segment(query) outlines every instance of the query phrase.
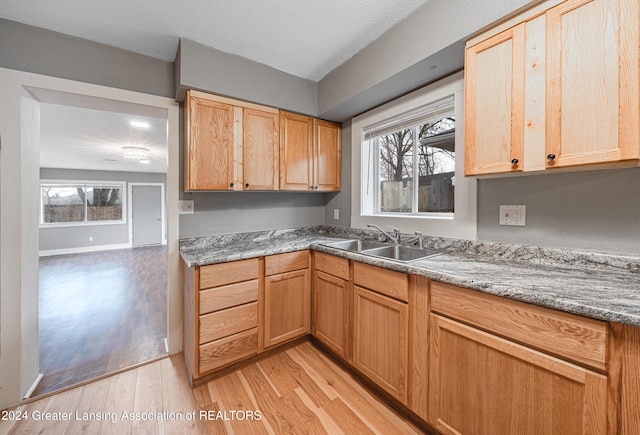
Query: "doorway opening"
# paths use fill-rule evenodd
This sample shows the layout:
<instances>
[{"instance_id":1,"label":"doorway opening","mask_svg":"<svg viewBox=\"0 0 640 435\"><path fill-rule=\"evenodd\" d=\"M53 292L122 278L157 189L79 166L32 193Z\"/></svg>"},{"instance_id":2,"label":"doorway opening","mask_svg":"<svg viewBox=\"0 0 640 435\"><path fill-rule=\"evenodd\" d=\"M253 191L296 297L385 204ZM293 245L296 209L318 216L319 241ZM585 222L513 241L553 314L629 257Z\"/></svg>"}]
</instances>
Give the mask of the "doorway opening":
<instances>
[{"instance_id":1,"label":"doorway opening","mask_svg":"<svg viewBox=\"0 0 640 435\"><path fill-rule=\"evenodd\" d=\"M40 214L39 243L40 247L38 313L40 381L31 396L40 396L106 376L165 356L168 352L167 338L168 258L165 195L168 156L167 115L152 108L130 103L121 105L114 101L85 100L78 106L77 101L59 92L53 99L40 100Z\"/></svg>"}]
</instances>

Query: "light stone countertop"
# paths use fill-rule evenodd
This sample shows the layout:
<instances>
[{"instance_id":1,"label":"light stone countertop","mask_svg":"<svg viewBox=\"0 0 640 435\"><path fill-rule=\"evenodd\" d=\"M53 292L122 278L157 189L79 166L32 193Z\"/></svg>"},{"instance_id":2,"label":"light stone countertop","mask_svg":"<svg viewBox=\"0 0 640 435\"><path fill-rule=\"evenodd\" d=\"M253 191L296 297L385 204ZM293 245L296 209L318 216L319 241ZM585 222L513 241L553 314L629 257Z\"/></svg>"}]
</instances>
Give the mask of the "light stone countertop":
<instances>
[{"instance_id":1,"label":"light stone countertop","mask_svg":"<svg viewBox=\"0 0 640 435\"><path fill-rule=\"evenodd\" d=\"M402 263L329 247L321 243L352 238L376 239L379 233L338 227L319 226L292 230L279 230L184 239L180 241L180 253L188 267L232 261L306 249L311 249L406 273L425 276L435 280L512 299L598 319L640 326L640 258L512 245L425 237L425 247L441 249L445 254L408 263ZM403 243L413 237L403 234Z\"/></svg>"}]
</instances>

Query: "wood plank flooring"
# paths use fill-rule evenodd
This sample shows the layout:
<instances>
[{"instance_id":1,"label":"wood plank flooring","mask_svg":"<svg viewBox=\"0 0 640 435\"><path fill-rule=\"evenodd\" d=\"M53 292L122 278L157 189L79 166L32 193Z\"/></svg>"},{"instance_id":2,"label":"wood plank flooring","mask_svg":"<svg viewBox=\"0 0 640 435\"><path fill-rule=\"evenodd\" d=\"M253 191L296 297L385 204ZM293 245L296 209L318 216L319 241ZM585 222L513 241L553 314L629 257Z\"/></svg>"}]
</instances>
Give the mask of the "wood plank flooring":
<instances>
[{"instance_id":1,"label":"wood plank flooring","mask_svg":"<svg viewBox=\"0 0 640 435\"><path fill-rule=\"evenodd\" d=\"M46 257L40 258L39 293L39 327L40 371L45 375L32 396L38 396L108 374L164 355L167 324L167 246L151 246L128 249Z\"/></svg>"},{"instance_id":2,"label":"wood plank flooring","mask_svg":"<svg viewBox=\"0 0 640 435\"><path fill-rule=\"evenodd\" d=\"M390 408L367 390L347 372L329 359L309 341L202 385L193 390L189 387L181 353L138 368L18 407L17 411L26 413L30 419L21 421L0 421L0 435L15 434L177 434L413 434L423 433L403 416ZM70 421L36 421L33 416L39 417L39 413L50 412L52 416L70 413ZM142 419L144 413L153 413L153 418Z\"/></svg>"}]
</instances>

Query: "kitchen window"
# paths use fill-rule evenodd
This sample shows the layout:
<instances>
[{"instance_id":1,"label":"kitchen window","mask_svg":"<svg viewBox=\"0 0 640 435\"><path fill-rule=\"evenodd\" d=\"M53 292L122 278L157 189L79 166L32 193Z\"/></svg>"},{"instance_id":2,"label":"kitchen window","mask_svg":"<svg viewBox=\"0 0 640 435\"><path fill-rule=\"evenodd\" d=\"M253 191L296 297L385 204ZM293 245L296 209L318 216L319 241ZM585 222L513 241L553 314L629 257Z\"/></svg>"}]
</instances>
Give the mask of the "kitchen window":
<instances>
[{"instance_id":1,"label":"kitchen window","mask_svg":"<svg viewBox=\"0 0 640 435\"><path fill-rule=\"evenodd\" d=\"M368 154L373 156L370 169L373 179L372 187L374 191L374 214L390 214L397 213L417 215L437 214L441 216L453 217L455 206L455 130L456 120L453 108L453 98L442 101L419 108L411 113L365 131L365 143L364 148L368 148Z\"/></svg>"},{"instance_id":2,"label":"kitchen window","mask_svg":"<svg viewBox=\"0 0 640 435\"><path fill-rule=\"evenodd\" d=\"M404 233L419 231L426 235L474 240L477 236L476 213L476 178L464 176L464 95L463 72L450 76L355 117L351 120L352 162L351 226L355 228L366 228L370 222L384 228L397 227Z\"/></svg>"},{"instance_id":3,"label":"kitchen window","mask_svg":"<svg viewBox=\"0 0 640 435\"><path fill-rule=\"evenodd\" d=\"M41 214L40 223L42 227L117 224L125 223L124 197L125 193L125 182L69 182L47 181L41 183Z\"/></svg>"}]
</instances>

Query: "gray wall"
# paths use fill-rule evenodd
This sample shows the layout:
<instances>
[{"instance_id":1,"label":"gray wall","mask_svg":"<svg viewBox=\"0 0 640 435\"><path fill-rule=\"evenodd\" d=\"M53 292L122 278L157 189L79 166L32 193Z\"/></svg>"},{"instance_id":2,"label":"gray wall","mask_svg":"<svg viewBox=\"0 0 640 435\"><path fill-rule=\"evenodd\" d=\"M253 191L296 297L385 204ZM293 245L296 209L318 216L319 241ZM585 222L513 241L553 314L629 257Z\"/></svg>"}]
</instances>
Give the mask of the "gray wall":
<instances>
[{"instance_id":1,"label":"gray wall","mask_svg":"<svg viewBox=\"0 0 640 435\"><path fill-rule=\"evenodd\" d=\"M174 79L173 63L153 58L117 48L3 19L0 18L0 67L24 71L151 94L169 97L173 97Z\"/></svg>"},{"instance_id":2,"label":"gray wall","mask_svg":"<svg viewBox=\"0 0 640 435\"><path fill-rule=\"evenodd\" d=\"M480 3L467 0L431 0L323 78L318 85L318 116L342 121L455 72L463 68L463 41L483 28L526 5L540 2L540 0L484 0Z\"/></svg>"},{"instance_id":3,"label":"gray wall","mask_svg":"<svg viewBox=\"0 0 640 435\"><path fill-rule=\"evenodd\" d=\"M94 246L127 244L129 240L129 228L130 222L128 221L124 224L42 228L39 232L40 244L40 251L81 248L86 248ZM48 180L53 179L87 181L115 181L161 183L166 183L166 174L105 171L96 171L44 168L40 169L40 178ZM93 237L93 241L89 241L89 236Z\"/></svg>"},{"instance_id":4,"label":"gray wall","mask_svg":"<svg viewBox=\"0 0 640 435\"><path fill-rule=\"evenodd\" d=\"M276 229L285 229L324 224L325 218L325 212L326 194L316 193L256 192L203 192L199 193L183 193L184 199L193 199L195 212L191 215L187 214L180 216L180 238L193 237L227 233L234 233Z\"/></svg>"},{"instance_id":5,"label":"gray wall","mask_svg":"<svg viewBox=\"0 0 640 435\"><path fill-rule=\"evenodd\" d=\"M640 255L640 168L567 173L554 173L506 178L478 180L478 238L484 240L550 247L590 250ZM522 204L526 206L526 227L498 226L499 206L501 205Z\"/></svg>"},{"instance_id":6,"label":"gray wall","mask_svg":"<svg viewBox=\"0 0 640 435\"><path fill-rule=\"evenodd\" d=\"M181 39L175 65L176 89L176 100L183 101L187 89L193 88L218 94L313 116L317 116L317 83L297 77L256 62L211 48L187 39Z\"/></svg>"}]
</instances>

